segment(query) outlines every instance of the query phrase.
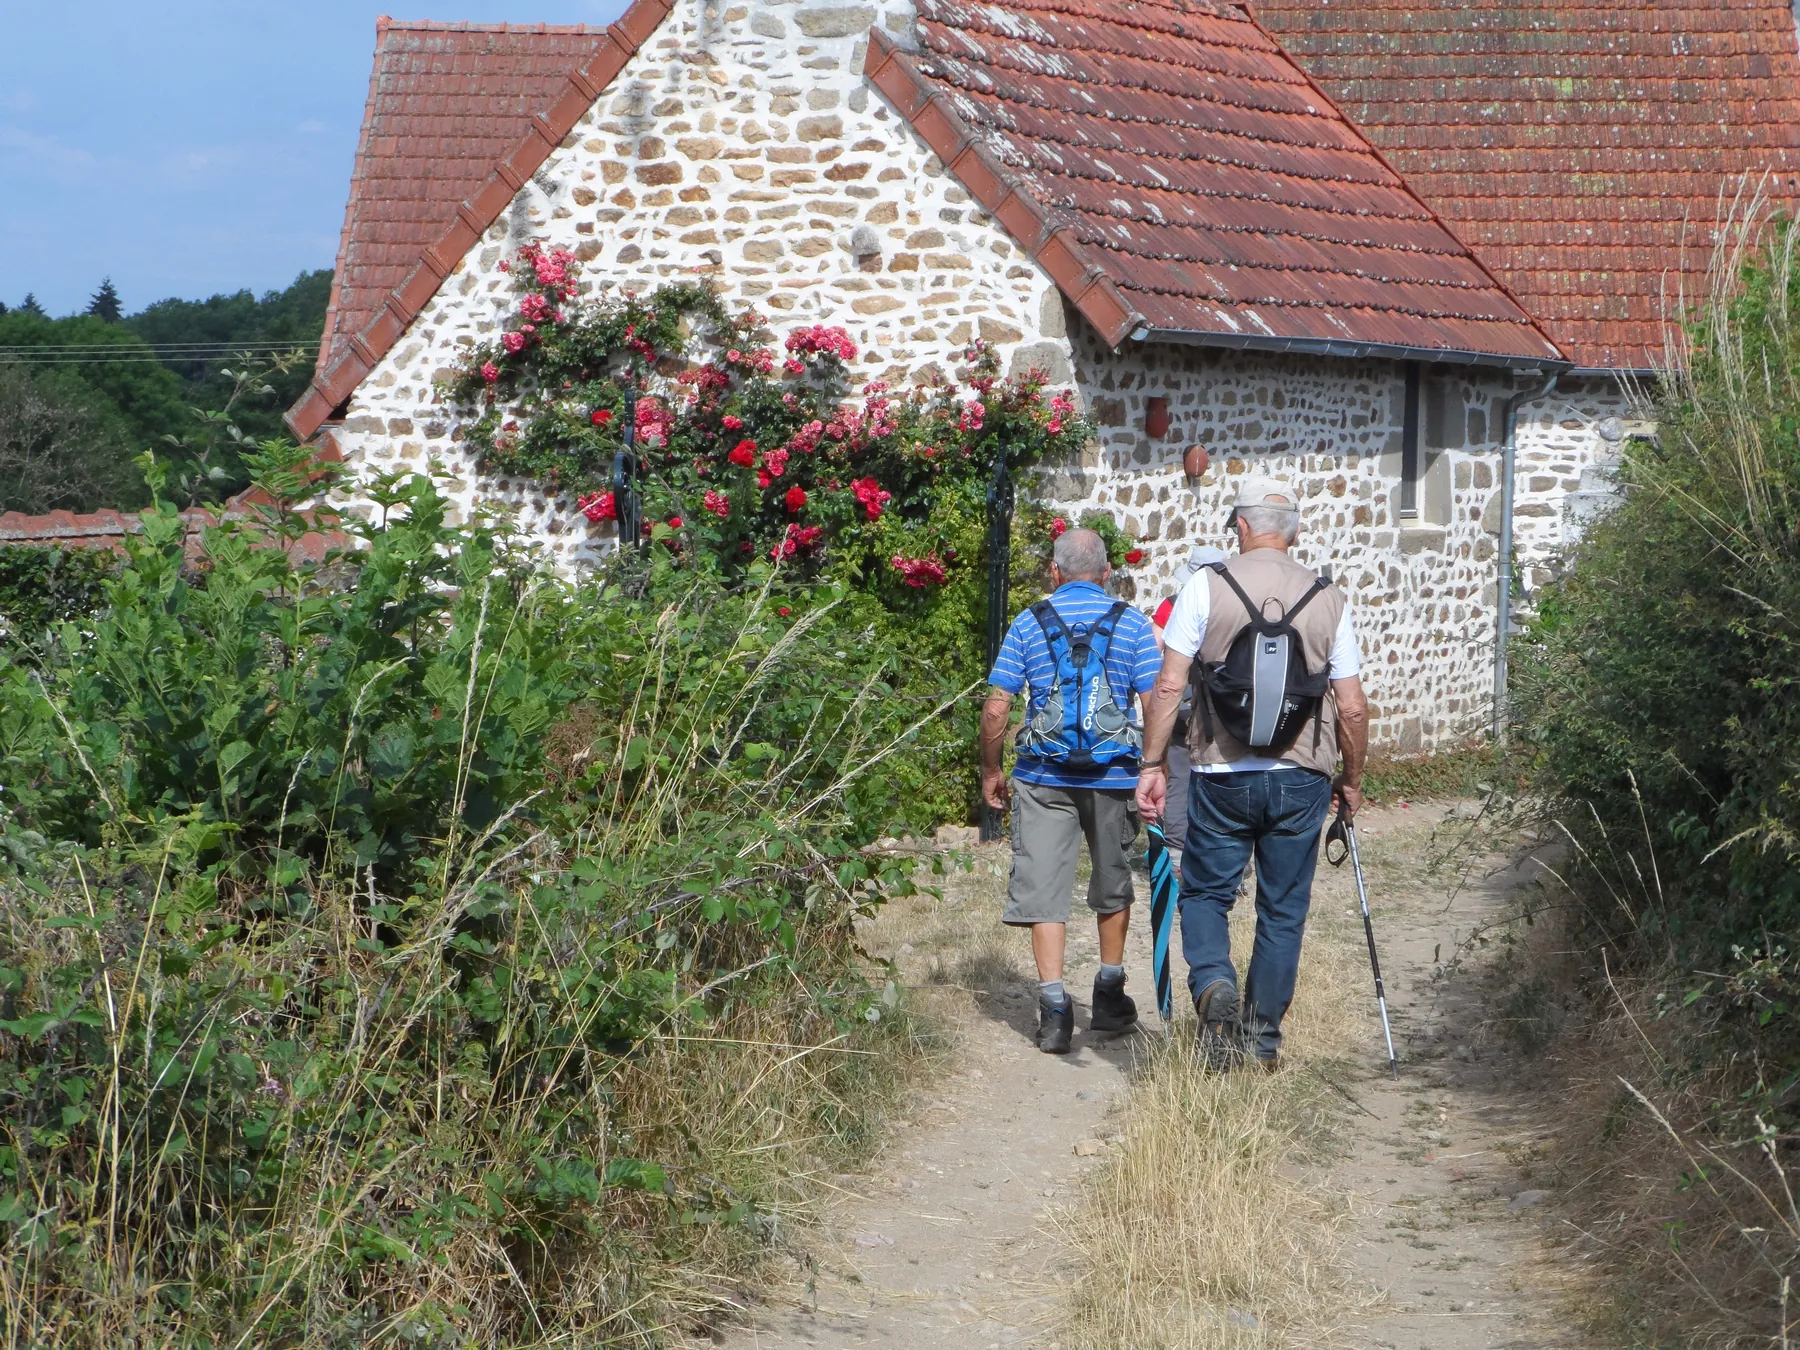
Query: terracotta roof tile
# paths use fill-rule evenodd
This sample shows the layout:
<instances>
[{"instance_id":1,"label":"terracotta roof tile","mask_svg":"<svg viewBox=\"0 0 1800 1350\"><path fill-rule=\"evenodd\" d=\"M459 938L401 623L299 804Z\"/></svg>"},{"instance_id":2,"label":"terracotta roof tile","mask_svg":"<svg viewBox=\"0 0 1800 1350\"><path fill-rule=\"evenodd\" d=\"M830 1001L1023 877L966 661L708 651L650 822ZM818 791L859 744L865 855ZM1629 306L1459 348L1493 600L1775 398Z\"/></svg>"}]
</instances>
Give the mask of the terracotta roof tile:
<instances>
[{"instance_id":1,"label":"terracotta roof tile","mask_svg":"<svg viewBox=\"0 0 1800 1350\"><path fill-rule=\"evenodd\" d=\"M1800 61L1791 0L1370 0L1256 0L1256 15L1428 202L1499 276L1579 365L1641 369L1662 359L1665 298L1698 293L1711 252L1712 227L1741 176L1770 172L1776 202L1800 203Z\"/></svg>"},{"instance_id":2,"label":"terracotta roof tile","mask_svg":"<svg viewBox=\"0 0 1800 1350\"><path fill-rule=\"evenodd\" d=\"M981 202L1028 248L1111 342L1147 328L1170 338L1248 346L1346 352L1372 350L1521 365L1561 362L1547 337L1241 8L1207 0L1140 0L1122 5L1082 0L919 0L919 53L903 52L880 31L873 33L867 68L874 81Z\"/></svg>"}]
</instances>

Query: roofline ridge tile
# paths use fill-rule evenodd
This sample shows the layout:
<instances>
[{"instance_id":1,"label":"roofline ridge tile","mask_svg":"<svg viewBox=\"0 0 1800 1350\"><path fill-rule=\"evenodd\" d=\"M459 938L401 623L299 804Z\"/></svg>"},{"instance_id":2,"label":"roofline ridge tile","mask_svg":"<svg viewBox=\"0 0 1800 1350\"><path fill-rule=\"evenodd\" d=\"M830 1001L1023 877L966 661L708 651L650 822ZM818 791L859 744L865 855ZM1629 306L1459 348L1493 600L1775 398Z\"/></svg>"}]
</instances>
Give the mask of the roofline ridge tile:
<instances>
[{"instance_id":1,"label":"roofline ridge tile","mask_svg":"<svg viewBox=\"0 0 1800 1350\"><path fill-rule=\"evenodd\" d=\"M978 134L948 105L949 99L929 87L915 60L879 27L870 29L863 73L906 123L914 129L963 186L1037 262L1109 345L1115 347L1146 321L1125 299L1117 283L1087 256L1086 248L1069 225L1055 219L1047 208L1024 192L1005 164L982 143Z\"/></svg>"},{"instance_id":2,"label":"roofline ridge tile","mask_svg":"<svg viewBox=\"0 0 1800 1350\"><path fill-rule=\"evenodd\" d=\"M450 213L450 221L437 239L425 246L403 282L389 291L362 330L351 336L328 367L343 261L342 243L318 370L308 390L284 417L299 441L309 440L372 371L439 289L443 280L432 264L447 258L460 260L504 211L518 191L588 111L600 93L610 86L629 60L671 13L676 0L634 0L622 16L603 30L582 27L580 36L605 36L598 49L570 72L563 95L527 119L523 133L495 163L487 179ZM362 163L380 70L379 59L371 78L371 101L357 163ZM353 191L346 217L345 241L357 199ZM378 38L396 24L378 24Z\"/></svg>"},{"instance_id":3,"label":"roofline ridge tile","mask_svg":"<svg viewBox=\"0 0 1800 1350\"><path fill-rule=\"evenodd\" d=\"M1262 24L1249 0L1239 0L1249 19L1290 63L1305 76L1308 86L1356 135L1368 149L1394 176L1402 190L1430 214L1447 235L1463 248L1476 265L1493 280L1495 287L1525 315L1535 333L1547 343L1560 357L1564 356L1560 348L1512 290L1446 220L1417 194L1398 169L1362 130L1359 125L1347 117L1302 63L1294 59L1279 39Z\"/></svg>"},{"instance_id":4,"label":"roofline ridge tile","mask_svg":"<svg viewBox=\"0 0 1800 1350\"><path fill-rule=\"evenodd\" d=\"M402 20L380 15L378 22L378 32L395 30L452 33L462 32L503 34L508 33L522 33L550 36L566 35L573 36L598 35L606 31L603 27L582 24L560 25L541 23L523 23L428 20Z\"/></svg>"}]
</instances>

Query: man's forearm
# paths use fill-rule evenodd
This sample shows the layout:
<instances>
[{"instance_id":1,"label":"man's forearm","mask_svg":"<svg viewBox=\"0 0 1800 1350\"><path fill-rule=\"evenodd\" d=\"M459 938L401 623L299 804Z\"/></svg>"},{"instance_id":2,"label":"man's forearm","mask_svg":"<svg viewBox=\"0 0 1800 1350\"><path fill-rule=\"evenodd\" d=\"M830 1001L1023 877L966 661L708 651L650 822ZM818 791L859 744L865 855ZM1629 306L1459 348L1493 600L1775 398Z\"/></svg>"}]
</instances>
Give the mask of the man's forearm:
<instances>
[{"instance_id":1,"label":"man's forearm","mask_svg":"<svg viewBox=\"0 0 1800 1350\"><path fill-rule=\"evenodd\" d=\"M1355 694L1338 698L1336 736L1342 761L1342 778L1352 787L1360 786L1367 757L1368 735L1368 706L1366 698L1358 690Z\"/></svg>"},{"instance_id":2,"label":"man's forearm","mask_svg":"<svg viewBox=\"0 0 1800 1350\"><path fill-rule=\"evenodd\" d=\"M1193 658L1165 648L1162 666L1146 703L1143 760L1156 764L1164 760L1181 702L1187 688Z\"/></svg>"},{"instance_id":3,"label":"man's forearm","mask_svg":"<svg viewBox=\"0 0 1800 1350\"><path fill-rule=\"evenodd\" d=\"M992 690L984 703L980 728L980 750L982 767L986 770L996 772L1001 768L1005 736L1010 719L1011 696L999 690Z\"/></svg>"}]
</instances>

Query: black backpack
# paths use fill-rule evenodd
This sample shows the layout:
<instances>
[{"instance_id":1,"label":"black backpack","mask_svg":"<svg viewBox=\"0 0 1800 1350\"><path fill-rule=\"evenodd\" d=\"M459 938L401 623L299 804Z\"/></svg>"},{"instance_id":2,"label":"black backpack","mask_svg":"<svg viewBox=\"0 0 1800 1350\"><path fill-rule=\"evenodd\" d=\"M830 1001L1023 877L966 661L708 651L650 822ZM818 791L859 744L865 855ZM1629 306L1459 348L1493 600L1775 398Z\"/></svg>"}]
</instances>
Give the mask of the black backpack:
<instances>
[{"instance_id":1,"label":"black backpack","mask_svg":"<svg viewBox=\"0 0 1800 1350\"><path fill-rule=\"evenodd\" d=\"M1205 695L1197 698L1208 744L1215 739L1213 715L1234 740L1276 758L1292 747L1309 717L1314 721L1314 749L1321 735L1323 699L1329 688L1329 666L1315 674L1307 671L1304 642L1291 622L1329 583L1321 577L1292 607L1275 620L1266 619L1222 562L1207 565L1217 572L1245 606L1251 621L1234 639L1223 662L1202 663L1197 674Z\"/></svg>"}]
</instances>

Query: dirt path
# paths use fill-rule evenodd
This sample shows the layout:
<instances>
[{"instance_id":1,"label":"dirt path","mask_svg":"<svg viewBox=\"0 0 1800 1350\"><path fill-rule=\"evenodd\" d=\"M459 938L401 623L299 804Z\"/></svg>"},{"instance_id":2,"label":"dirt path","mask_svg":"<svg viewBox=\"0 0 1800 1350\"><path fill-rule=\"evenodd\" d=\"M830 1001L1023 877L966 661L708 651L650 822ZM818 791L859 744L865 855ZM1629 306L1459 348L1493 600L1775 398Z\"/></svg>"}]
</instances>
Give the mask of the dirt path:
<instances>
[{"instance_id":1,"label":"dirt path","mask_svg":"<svg viewBox=\"0 0 1800 1350\"><path fill-rule=\"evenodd\" d=\"M762 1306L723 1342L740 1350L788 1350L792 1347L1029 1347L1058 1350L1059 1309L1073 1259L1065 1238L1085 1177L1115 1145L1112 1111L1123 1098L1145 1034L1101 1039L1081 1032L1097 957L1092 932L1071 927L1070 982L1081 1006L1075 1052L1063 1059L1037 1054L1031 1042L1035 992L1025 940L994 923L1004 882L1004 851L981 849L975 874L952 880L944 903L908 902L870 929L870 948L897 957L910 982L942 985L965 1034L877 1166L840 1179L840 1205L789 1295ZM1369 1321L1342 1327L1339 1345L1400 1350L1559 1347L1528 1170L1535 1112L1511 1093L1489 1050L1493 1028L1467 980L1436 977L1471 927L1495 913L1516 873L1461 887L1425 875L1430 836L1443 811L1370 811L1361 831L1405 1068L1398 1083L1386 1076L1371 1008L1355 1008L1369 1052L1337 1077L1353 1107L1331 1160L1306 1172L1304 1181L1348 1197L1351 1219L1343 1230L1345 1277L1360 1291L1381 1291ZM1348 872L1321 867L1312 942L1361 944ZM1148 1014L1149 945L1140 922L1127 952L1131 988ZM1223 1325L1219 1346L1288 1344L1250 1327Z\"/></svg>"}]
</instances>

